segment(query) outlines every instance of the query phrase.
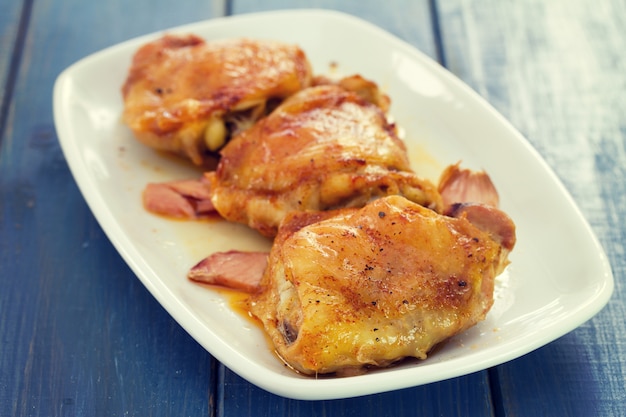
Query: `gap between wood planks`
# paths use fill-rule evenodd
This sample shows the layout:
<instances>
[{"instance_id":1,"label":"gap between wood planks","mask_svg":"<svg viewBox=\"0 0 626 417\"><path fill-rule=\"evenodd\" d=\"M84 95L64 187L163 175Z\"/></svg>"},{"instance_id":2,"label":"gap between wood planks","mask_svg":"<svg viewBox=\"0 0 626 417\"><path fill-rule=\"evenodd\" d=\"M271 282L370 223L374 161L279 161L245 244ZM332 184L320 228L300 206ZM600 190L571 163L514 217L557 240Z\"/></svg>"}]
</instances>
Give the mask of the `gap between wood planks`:
<instances>
[{"instance_id":1,"label":"gap between wood planks","mask_svg":"<svg viewBox=\"0 0 626 417\"><path fill-rule=\"evenodd\" d=\"M493 367L487 370L489 391L491 395L490 399L494 415L494 417L502 417L506 416L503 397L499 375L497 368Z\"/></svg>"},{"instance_id":2,"label":"gap between wood planks","mask_svg":"<svg viewBox=\"0 0 626 417\"><path fill-rule=\"evenodd\" d=\"M225 17L234 15L232 14L233 7L233 0L223 0L219 1L212 1L213 5L214 16L223 16Z\"/></svg>"},{"instance_id":3,"label":"gap between wood planks","mask_svg":"<svg viewBox=\"0 0 626 417\"><path fill-rule=\"evenodd\" d=\"M4 94L0 103L0 150L2 146L11 101L12 101L15 85L19 71L24 46L32 9L33 0L24 0L20 16L17 33L10 58L9 67L4 90Z\"/></svg>"},{"instance_id":4,"label":"gap between wood planks","mask_svg":"<svg viewBox=\"0 0 626 417\"><path fill-rule=\"evenodd\" d=\"M442 66L447 68L447 64L443 44L443 37L441 32L440 19L439 11L437 5L437 0L429 0L429 7L432 26L433 36L435 47L436 59Z\"/></svg>"}]
</instances>

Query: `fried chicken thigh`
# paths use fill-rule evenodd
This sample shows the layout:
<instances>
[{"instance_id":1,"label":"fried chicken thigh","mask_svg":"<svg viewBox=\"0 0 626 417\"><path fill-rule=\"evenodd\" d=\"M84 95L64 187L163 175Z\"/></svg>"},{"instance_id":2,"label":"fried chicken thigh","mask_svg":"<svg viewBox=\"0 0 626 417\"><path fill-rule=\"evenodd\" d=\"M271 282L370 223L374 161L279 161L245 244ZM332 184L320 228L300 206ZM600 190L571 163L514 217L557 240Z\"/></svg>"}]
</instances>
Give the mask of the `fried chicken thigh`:
<instances>
[{"instance_id":1,"label":"fried chicken thigh","mask_svg":"<svg viewBox=\"0 0 626 417\"><path fill-rule=\"evenodd\" d=\"M457 218L442 215L399 196L382 197L360 209L345 209L324 214L307 212L291 213L283 223L273 245L259 291L251 299L251 310L262 322L281 358L297 371L307 374L321 374L388 365L406 357L424 358L435 345L483 320L493 302L494 279L508 263L507 256L514 244L514 237L505 243L487 229L477 227L463 215ZM514 236L514 224L498 209L484 207L496 213L496 221L502 223L493 230L505 228L509 237Z\"/></svg>"},{"instance_id":2,"label":"fried chicken thigh","mask_svg":"<svg viewBox=\"0 0 626 417\"><path fill-rule=\"evenodd\" d=\"M311 67L304 53L299 47L272 41L241 39L217 40L206 42L196 35L167 35L143 46L136 53L123 88L124 108L123 119L141 142L156 149L177 153L191 160L194 164L201 165L205 160L207 152L217 151L232 135L248 127L272 108L274 100L281 100L310 85L312 78Z\"/></svg>"},{"instance_id":3,"label":"fried chicken thigh","mask_svg":"<svg viewBox=\"0 0 626 417\"><path fill-rule=\"evenodd\" d=\"M322 85L305 89L287 99L269 115L230 141L221 151L221 159L216 171L207 174L211 187L213 207L227 220L246 224L267 236L274 236L281 220L291 211L328 210L344 207L360 207L375 198L388 195L402 195L419 204L437 210L441 209L441 197L433 184L419 177L411 170L405 146L396 134L394 125L388 122L383 110L360 95L337 85Z\"/></svg>"}]
</instances>

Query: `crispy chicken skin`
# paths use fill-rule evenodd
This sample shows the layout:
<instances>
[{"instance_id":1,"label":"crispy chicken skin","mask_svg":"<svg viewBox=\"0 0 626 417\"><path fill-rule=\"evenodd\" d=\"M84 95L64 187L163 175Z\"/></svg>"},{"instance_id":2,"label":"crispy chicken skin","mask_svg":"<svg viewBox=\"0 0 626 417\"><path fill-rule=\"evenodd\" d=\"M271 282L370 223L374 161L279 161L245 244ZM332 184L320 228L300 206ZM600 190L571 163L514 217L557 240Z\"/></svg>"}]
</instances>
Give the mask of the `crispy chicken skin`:
<instances>
[{"instance_id":1,"label":"crispy chicken skin","mask_svg":"<svg viewBox=\"0 0 626 417\"><path fill-rule=\"evenodd\" d=\"M424 358L436 344L474 325L483 319L493 303L494 279L507 264L507 256L513 245L505 247L486 231L479 229L463 216L456 218L438 214L400 196L389 196L377 200L360 209L347 209L323 215L321 222L319 213L291 213L284 221L270 253L267 267L258 292L251 297L250 309L262 322L281 358L297 371L307 374L342 372L368 367L385 366L406 357ZM508 218L508 226L514 229L513 223Z\"/></svg>"},{"instance_id":2,"label":"crispy chicken skin","mask_svg":"<svg viewBox=\"0 0 626 417\"><path fill-rule=\"evenodd\" d=\"M418 176L411 170L404 143L397 137L394 125L389 123L382 109L361 96L338 85L322 85L305 89L286 100L269 115L231 140L221 151L221 158L216 171L206 174L211 185L212 203L220 215L230 221L244 223L268 236L274 236L281 220L291 211L326 210L344 207L361 207L374 198L398 194L427 207L437 210L441 209L441 198L434 185Z\"/></svg>"},{"instance_id":3,"label":"crispy chicken skin","mask_svg":"<svg viewBox=\"0 0 626 417\"><path fill-rule=\"evenodd\" d=\"M228 139L230 135L248 127L269 110L273 101L283 99L310 85L312 78L311 67L304 53L299 47L272 41L237 39L206 41L195 35L168 35L144 45L135 54L126 80L122 88L124 103L123 119L141 142L156 149L177 153L191 160L194 164L202 165L208 152L218 150Z\"/></svg>"}]
</instances>

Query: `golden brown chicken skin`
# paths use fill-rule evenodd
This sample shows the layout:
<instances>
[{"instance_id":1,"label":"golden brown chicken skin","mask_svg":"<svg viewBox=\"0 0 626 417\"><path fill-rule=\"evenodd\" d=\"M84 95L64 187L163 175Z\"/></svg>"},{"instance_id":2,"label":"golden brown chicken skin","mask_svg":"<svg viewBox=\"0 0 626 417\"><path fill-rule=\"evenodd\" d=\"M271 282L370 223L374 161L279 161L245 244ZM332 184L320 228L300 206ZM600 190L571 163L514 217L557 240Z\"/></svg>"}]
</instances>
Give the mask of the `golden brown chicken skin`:
<instances>
[{"instance_id":1,"label":"golden brown chicken skin","mask_svg":"<svg viewBox=\"0 0 626 417\"><path fill-rule=\"evenodd\" d=\"M230 141L221 151L221 158L216 171L207 174L211 187L213 205L220 215L227 220L246 224L267 236L274 236L281 220L291 211L326 210L344 207L360 207L375 198L388 195L402 195L415 202L436 210L441 208L441 198L434 185L418 176L411 170L404 143L397 137L394 125L389 123L383 110L357 94L337 85L323 85L305 89L286 100L268 116Z\"/></svg>"},{"instance_id":2,"label":"golden brown chicken skin","mask_svg":"<svg viewBox=\"0 0 626 417\"><path fill-rule=\"evenodd\" d=\"M348 209L320 217L319 213L292 213L285 220L273 245L259 292L251 297L251 310L262 322L281 358L297 371L307 374L342 372L369 367L386 366L406 357L424 358L435 345L484 319L493 302L494 279L507 264L507 256L515 241L502 245L495 236L475 226L463 216L455 218L438 214L400 196L389 196L377 200L360 209ZM507 218L508 227L514 230L514 224ZM309 225L309 215L314 217Z\"/></svg>"},{"instance_id":3,"label":"golden brown chicken skin","mask_svg":"<svg viewBox=\"0 0 626 417\"><path fill-rule=\"evenodd\" d=\"M169 35L142 46L136 53L122 90L124 101L123 119L141 142L156 149L177 153L200 165L204 163L207 152L216 151L227 141L230 135L248 127L267 112L275 100L281 100L309 85L312 79L311 68L304 52L297 46L271 41L243 39L216 40L207 42L196 35Z\"/></svg>"}]
</instances>

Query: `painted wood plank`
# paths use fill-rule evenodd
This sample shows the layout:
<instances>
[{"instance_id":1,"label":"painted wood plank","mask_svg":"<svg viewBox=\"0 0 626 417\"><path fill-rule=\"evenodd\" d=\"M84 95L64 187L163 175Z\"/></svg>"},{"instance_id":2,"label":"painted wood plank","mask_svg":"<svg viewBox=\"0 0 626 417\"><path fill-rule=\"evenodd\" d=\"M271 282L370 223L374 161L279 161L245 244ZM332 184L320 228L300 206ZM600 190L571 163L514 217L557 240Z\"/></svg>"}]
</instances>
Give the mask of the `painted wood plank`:
<instances>
[{"instance_id":1,"label":"painted wood plank","mask_svg":"<svg viewBox=\"0 0 626 417\"><path fill-rule=\"evenodd\" d=\"M351 14L381 27L417 47L423 52L433 58L437 58L436 44L431 24L431 11L428 5L428 1L395 0L387 3L382 8L380 2L373 0L362 1L356 0L343 1L339 0L313 0L307 1L299 0L295 1L283 0L231 0L230 14L252 13L282 9L290 9L315 8L335 10Z\"/></svg>"},{"instance_id":2,"label":"painted wood plank","mask_svg":"<svg viewBox=\"0 0 626 417\"><path fill-rule=\"evenodd\" d=\"M626 227L623 220L626 200L626 103L624 92L626 88L626 40L623 29L626 25L626 5L621 1L603 0L590 3L583 0L545 2L537 0L518 2L442 0L438 2L445 58L450 69L480 93L511 121L541 153L563 181L597 234L609 257L616 280L615 293L608 306L595 317L576 330L543 348L497 369L501 392L499 409L506 415L538 415L601 416L624 415L626 411L626 291L624 284L626 277Z\"/></svg>"},{"instance_id":3,"label":"painted wood plank","mask_svg":"<svg viewBox=\"0 0 626 417\"><path fill-rule=\"evenodd\" d=\"M226 369L222 369L218 395L217 416L281 417L294 416L343 416L347 417L388 416L486 416L493 415L488 379L483 372L423 386L354 398L322 401L303 401L287 399L270 394L249 384Z\"/></svg>"},{"instance_id":4,"label":"painted wood plank","mask_svg":"<svg viewBox=\"0 0 626 417\"><path fill-rule=\"evenodd\" d=\"M223 3L106 2L96 5L72 0L35 2L24 52L0 152L0 415L204 415L213 413L211 358L173 322L128 270L93 219L74 184L58 146L52 124L50 96L54 79L61 69L89 53L132 36L208 17L225 8ZM617 280L616 296L601 314L572 333L528 356L498 368L495 374L501 385L497 414L516 415L624 415L624 277L624 183L626 128L624 121L624 38L621 33L626 15L622 2L602 0L588 8L578 0L572 2L480 3L439 2L445 57L450 68L474 87L527 135L565 182L607 249ZM392 413L399 415L486 415L490 400L485 373L399 392L348 400L314 403L288 401L269 396L222 368L224 385L217 402L219 415L315 415ZM302 4L307 7L332 7L358 14L386 28L433 56L437 54L426 12L416 12L422 5L406 1L391 11L380 12L374 2L334 3L329 0ZM231 9L237 13L279 7L297 7L293 2L234 2Z\"/></svg>"},{"instance_id":5,"label":"painted wood plank","mask_svg":"<svg viewBox=\"0 0 626 417\"><path fill-rule=\"evenodd\" d=\"M175 323L134 276L110 244L88 209L71 176L59 146L52 120L52 89L55 78L64 68L86 55L134 36L213 16L224 8L224 3L202 0L171 3L164 0L86 2L78 0L34 1L0 151L0 349L0 415L23 416L99 415L124 416L209 415L211 408L209 394L212 390L212 358Z\"/></svg>"},{"instance_id":6,"label":"painted wood plank","mask_svg":"<svg viewBox=\"0 0 626 417\"><path fill-rule=\"evenodd\" d=\"M221 367L220 373L217 409L219 416L316 416L332 415L353 416L371 416L390 415L397 416L422 415L426 416L445 415L482 416L492 414L488 374L483 372L439 383L394 392L342 400L310 402L285 399L266 392L246 382L226 368ZM431 12L427 2L400 1L390 2L382 9L377 1L344 2L330 1L251 1L235 0L230 11L235 14L290 8L327 8L349 13L369 21L400 37L435 59L437 53L433 30L430 24Z\"/></svg>"},{"instance_id":7,"label":"painted wood plank","mask_svg":"<svg viewBox=\"0 0 626 417\"><path fill-rule=\"evenodd\" d=\"M12 63L19 61L19 54L16 55L16 51L19 51L20 34L20 24L22 15L27 3L26 1L13 1L2 5L0 15L0 132L2 131L3 121L7 111L8 104L8 100L11 94L11 85L7 84L12 76Z\"/></svg>"}]
</instances>

